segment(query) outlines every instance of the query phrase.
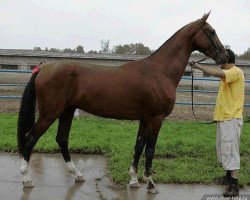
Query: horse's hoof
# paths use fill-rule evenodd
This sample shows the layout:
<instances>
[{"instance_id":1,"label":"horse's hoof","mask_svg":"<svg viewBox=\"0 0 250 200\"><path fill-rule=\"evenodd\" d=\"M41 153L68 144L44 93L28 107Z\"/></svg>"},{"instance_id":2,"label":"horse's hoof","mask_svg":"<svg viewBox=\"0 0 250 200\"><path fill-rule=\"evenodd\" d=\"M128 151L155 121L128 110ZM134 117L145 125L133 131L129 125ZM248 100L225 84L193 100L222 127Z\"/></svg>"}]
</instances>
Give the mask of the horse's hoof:
<instances>
[{"instance_id":1,"label":"horse's hoof","mask_svg":"<svg viewBox=\"0 0 250 200\"><path fill-rule=\"evenodd\" d=\"M155 187L154 188L148 189L148 192L152 194L158 194L159 192Z\"/></svg>"},{"instance_id":2,"label":"horse's hoof","mask_svg":"<svg viewBox=\"0 0 250 200\"><path fill-rule=\"evenodd\" d=\"M36 186L34 185L33 185L32 181L25 181L27 182L23 182L23 187L26 188L32 188Z\"/></svg>"},{"instance_id":3,"label":"horse's hoof","mask_svg":"<svg viewBox=\"0 0 250 200\"><path fill-rule=\"evenodd\" d=\"M130 184L130 187L133 188L140 188L141 186L139 182L134 183Z\"/></svg>"},{"instance_id":4,"label":"horse's hoof","mask_svg":"<svg viewBox=\"0 0 250 200\"><path fill-rule=\"evenodd\" d=\"M76 182L84 182L85 180L82 174L81 176L77 176L75 179Z\"/></svg>"}]
</instances>

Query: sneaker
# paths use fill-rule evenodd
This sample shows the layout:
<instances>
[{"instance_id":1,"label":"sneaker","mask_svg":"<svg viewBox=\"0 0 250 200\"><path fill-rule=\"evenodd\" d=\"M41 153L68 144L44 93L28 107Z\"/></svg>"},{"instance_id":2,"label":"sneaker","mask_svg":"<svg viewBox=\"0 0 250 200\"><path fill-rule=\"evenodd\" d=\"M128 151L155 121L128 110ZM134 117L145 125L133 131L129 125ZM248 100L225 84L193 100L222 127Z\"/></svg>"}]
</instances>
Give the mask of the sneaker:
<instances>
[{"instance_id":1,"label":"sneaker","mask_svg":"<svg viewBox=\"0 0 250 200\"><path fill-rule=\"evenodd\" d=\"M235 197L239 195L239 185L237 184L230 184L226 189L226 190L223 194L224 197Z\"/></svg>"},{"instance_id":2,"label":"sneaker","mask_svg":"<svg viewBox=\"0 0 250 200\"><path fill-rule=\"evenodd\" d=\"M216 183L220 185L229 185L230 181L230 178L227 176L223 176L223 177L216 179Z\"/></svg>"}]
</instances>

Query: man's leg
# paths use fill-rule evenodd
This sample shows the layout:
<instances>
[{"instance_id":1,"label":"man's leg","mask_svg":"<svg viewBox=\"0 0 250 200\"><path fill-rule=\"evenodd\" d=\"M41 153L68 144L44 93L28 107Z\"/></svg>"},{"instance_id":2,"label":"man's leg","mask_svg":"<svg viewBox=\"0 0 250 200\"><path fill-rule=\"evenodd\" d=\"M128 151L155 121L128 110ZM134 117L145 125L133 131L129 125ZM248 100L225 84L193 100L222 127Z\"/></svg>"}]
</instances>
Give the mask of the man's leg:
<instances>
[{"instance_id":1,"label":"man's leg","mask_svg":"<svg viewBox=\"0 0 250 200\"><path fill-rule=\"evenodd\" d=\"M233 120L226 121L221 123L222 142L221 146L222 156L222 164L224 169L231 172L229 180L229 184L224 194L225 197L239 196L239 189L238 180L240 165L240 155L239 151L240 141L240 137L242 125L242 120L238 119L231 119Z\"/></svg>"},{"instance_id":2,"label":"man's leg","mask_svg":"<svg viewBox=\"0 0 250 200\"><path fill-rule=\"evenodd\" d=\"M222 141L221 124L223 124L223 122L217 122L217 126L216 139L216 148L218 161L222 166L222 154L221 147ZM221 177L217 179L216 180L217 184L222 185L227 185L229 184L229 180L231 176L231 172L230 170L226 170L226 172L225 176Z\"/></svg>"},{"instance_id":3,"label":"man's leg","mask_svg":"<svg viewBox=\"0 0 250 200\"><path fill-rule=\"evenodd\" d=\"M234 179L238 179L239 175L239 170L233 170L231 173L231 177L236 178Z\"/></svg>"}]
</instances>

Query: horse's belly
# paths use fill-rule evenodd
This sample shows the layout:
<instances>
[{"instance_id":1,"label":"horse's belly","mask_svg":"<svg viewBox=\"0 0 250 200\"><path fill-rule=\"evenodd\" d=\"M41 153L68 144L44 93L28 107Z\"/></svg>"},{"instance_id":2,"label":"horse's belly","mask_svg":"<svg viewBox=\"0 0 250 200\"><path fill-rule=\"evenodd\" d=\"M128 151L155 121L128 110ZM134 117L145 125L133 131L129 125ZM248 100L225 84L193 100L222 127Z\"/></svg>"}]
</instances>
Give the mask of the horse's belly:
<instances>
[{"instance_id":1,"label":"horse's belly","mask_svg":"<svg viewBox=\"0 0 250 200\"><path fill-rule=\"evenodd\" d=\"M175 99L175 95L164 94L156 95L149 93L143 93L139 90L126 91L126 88L118 89L114 88L115 86L111 87L106 87L103 89L90 90L86 90L82 93L77 105L83 110L87 112L98 116L110 118L121 119L137 120L147 116L168 115L172 110L174 105Z\"/></svg>"},{"instance_id":2,"label":"horse's belly","mask_svg":"<svg viewBox=\"0 0 250 200\"><path fill-rule=\"evenodd\" d=\"M80 108L85 111L91 114L93 114L97 116L108 118L119 119L138 120L146 116L154 116L161 115L168 116L171 112L173 110L174 104L174 100L170 100L172 101L164 102L165 103L158 102L158 104L152 104L149 102L143 105L143 106L137 103L133 102L126 102L126 103L110 101L111 102L98 102L98 101L81 104Z\"/></svg>"},{"instance_id":3,"label":"horse's belly","mask_svg":"<svg viewBox=\"0 0 250 200\"><path fill-rule=\"evenodd\" d=\"M82 100L79 106L80 108L81 109L91 114L96 115L101 117L119 119L123 119L136 120L141 118L141 115L140 108L134 104L124 101L118 101L103 99L98 99L100 100L86 101Z\"/></svg>"},{"instance_id":4,"label":"horse's belly","mask_svg":"<svg viewBox=\"0 0 250 200\"><path fill-rule=\"evenodd\" d=\"M139 113L135 112L126 112L126 110L122 111L119 111L119 112L113 109L99 109L95 107L91 108L92 107L88 107L88 108L84 106L83 108L80 108L84 111L91 114L102 117L106 118L121 119L133 120L137 120L141 119L141 117Z\"/></svg>"}]
</instances>

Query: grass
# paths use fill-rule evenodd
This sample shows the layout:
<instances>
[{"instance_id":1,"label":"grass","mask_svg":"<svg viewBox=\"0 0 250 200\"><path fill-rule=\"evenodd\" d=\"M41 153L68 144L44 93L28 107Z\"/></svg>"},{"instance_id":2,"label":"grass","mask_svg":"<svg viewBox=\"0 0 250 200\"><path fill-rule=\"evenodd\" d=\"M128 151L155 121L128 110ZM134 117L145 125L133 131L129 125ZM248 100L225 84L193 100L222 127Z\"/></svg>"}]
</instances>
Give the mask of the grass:
<instances>
[{"instance_id":1,"label":"grass","mask_svg":"<svg viewBox=\"0 0 250 200\"><path fill-rule=\"evenodd\" d=\"M215 178L224 175L224 172L217 162L215 146L215 138L216 124L208 125L202 124L198 122L164 122L159 135L156 148L155 158L153 162L154 178L155 182L166 183L192 183L213 184ZM131 164L134 151L135 140L138 127L138 122L110 120L93 117L83 117L78 120L74 120L73 125L71 130L69 146L71 152L94 154L103 154L107 157L110 171L114 181L124 186L129 180L128 171ZM0 151L17 151L16 136L17 115L0 113L0 120L1 127L0 132ZM241 137L241 158L240 185L250 185L250 124L245 122ZM46 133L39 141L35 147L35 151L52 153L60 151L55 140L57 128L57 121ZM139 167L139 178L143 175L145 158L143 154Z\"/></svg>"}]
</instances>

